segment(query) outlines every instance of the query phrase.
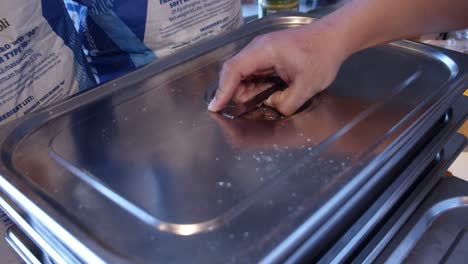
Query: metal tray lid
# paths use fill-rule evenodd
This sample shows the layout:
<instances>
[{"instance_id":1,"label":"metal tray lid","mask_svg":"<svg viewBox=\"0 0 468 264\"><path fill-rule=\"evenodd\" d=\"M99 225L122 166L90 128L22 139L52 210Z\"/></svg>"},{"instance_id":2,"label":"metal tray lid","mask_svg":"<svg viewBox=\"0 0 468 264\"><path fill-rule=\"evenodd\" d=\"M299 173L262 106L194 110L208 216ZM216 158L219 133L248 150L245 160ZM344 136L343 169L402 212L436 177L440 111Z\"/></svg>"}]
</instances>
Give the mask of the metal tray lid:
<instances>
[{"instance_id":1,"label":"metal tray lid","mask_svg":"<svg viewBox=\"0 0 468 264\"><path fill-rule=\"evenodd\" d=\"M351 57L342 68L335 82L313 102L313 106L294 116L275 120L226 119L206 111L205 92L215 80L223 62L259 34L312 22L310 17L288 16L268 18L248 24L238 31L212 40L150 65L119 79L4 127L0 173L1 205L23 225L68 252L71 259L89 262L163 262L246 262L280 260L295 248L307 237L326 234L327 223L353 202L353 198L363 185L386 175L377 173L384 165L398 162L417 140L462 92L467 80L466 67L468 60L463 55L412 42L403 41L366 50Z\"/></svg>"},{"instance_id":2,"label":"metal tray lid","mask_svg":"<svg viewBox=\"0 0 468 264\"><path fill-rule=\"evenodd\" d=\"M434 188L427 194L425 199L417 208L405 222L375 261L377 263L466 263L466 251L468 243L467 225L468 217L468 182L453 176L443 176Z\"/></svg>"}]
</instances>

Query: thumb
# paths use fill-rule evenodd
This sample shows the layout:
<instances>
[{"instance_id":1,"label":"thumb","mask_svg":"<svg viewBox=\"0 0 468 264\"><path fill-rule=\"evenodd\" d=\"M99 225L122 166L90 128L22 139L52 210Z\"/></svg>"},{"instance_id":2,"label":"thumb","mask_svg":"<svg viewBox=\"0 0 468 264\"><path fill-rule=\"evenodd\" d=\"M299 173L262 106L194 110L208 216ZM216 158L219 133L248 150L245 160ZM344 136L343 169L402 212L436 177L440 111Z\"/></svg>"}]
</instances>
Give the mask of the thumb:
<instances>
[{"instance_id":1,"label":"thumb","mask_svg":"<svg viewBox=\"0 0 468 264\"><path fill-rule=\"evenodd\" d=\"M289 116L293 114L308 100L315 94L308 89L305 89L308 87L299 84L299 82L294 82L286 89L282 91L279 91L270 96L265 102L265 104L276 109L284 115Z\"/></svg>"},{"instance_id":2,"label":"thumb","mask_svg":"<svg viewBox=\"0 0 468 264\"><path fill-rule=\"evenodd\" d=\"M219 87L212 102L209 104L208 109L214 112L221 110L231 99L236 93L242 80L254 73L263 71L273 69L275 64L272 61L272 57L269 50L265 48L267 37L261 36L263 37L258 37L240 52L232 58L226 62L225 62L221 71Z\"/></svg>"}]
</instances>

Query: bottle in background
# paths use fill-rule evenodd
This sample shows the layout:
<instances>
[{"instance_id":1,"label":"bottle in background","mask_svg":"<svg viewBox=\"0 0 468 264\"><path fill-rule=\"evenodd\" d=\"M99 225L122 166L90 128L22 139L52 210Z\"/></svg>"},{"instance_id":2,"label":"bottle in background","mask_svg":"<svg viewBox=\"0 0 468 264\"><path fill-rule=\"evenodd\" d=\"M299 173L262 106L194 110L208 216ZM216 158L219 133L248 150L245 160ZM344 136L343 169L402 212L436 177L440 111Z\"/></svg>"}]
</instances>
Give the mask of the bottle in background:
<instances>
[{"instance_id":1,"label":"bottle in background","mask_svg":"<svg viewBox=\"0 0 468 264\"><path fill-rule=\"evenodd\" d=\"M276 12L285 10L288 11L298 11L299 9L299 0L260 0L259 3L259 9L260 7L259 14L259 18L264 17L270 14L276 13Z\"/></svg>"}]
</instances>

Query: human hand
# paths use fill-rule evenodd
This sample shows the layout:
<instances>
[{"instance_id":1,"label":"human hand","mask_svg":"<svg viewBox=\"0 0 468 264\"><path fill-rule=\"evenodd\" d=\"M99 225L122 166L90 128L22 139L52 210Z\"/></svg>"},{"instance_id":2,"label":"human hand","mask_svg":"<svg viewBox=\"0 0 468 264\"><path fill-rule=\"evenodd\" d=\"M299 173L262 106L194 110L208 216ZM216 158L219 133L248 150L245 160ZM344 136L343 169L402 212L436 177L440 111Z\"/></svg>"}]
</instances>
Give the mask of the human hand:
<instances>
[{"instance_id":1,"label":"human hand","mask_svg":"<svg viewBox=\"0 0 468 264\"><path fill-rule=\"evenodd\" d=\"M315 99L311 106L297 115L287 118L283 118L275 120L266 120L261 117L255 115L258 111L253 111L236 120L229 119L217 114L210 114L210 116L218 125L222 132L227 143L236 149L247 150L274 150L275 148L295 150L296 149L304 149L308 150L323 142L343 129L346 124L359 117L364 109L370 105L366 102L332 95L326 92L320 97ZM337 153L348 152L354 151L362 146L362 142L365 142L368 134L364 132L373 130L367 126L363 126L355 132L353 131L336 145L330 146L330 150ZM381 116L377 120L386 120L388 115Z\"/></svg>"},{"instance_id":2,"label":"human hand","mask_svg":"<svg viewBox=\"0 0 468 264\"><path fill-rule=\"evenodd\" d=\"M327 88L334 79L341 64L348 55L342 47L343 42L338 40L337 34L324 25L311 25L270 33L256 38L240 52L224 64L220 74L220 83L216 95L207 109L215 112L221 110L231 99L238 104L249 100L269 87L269 85L258 85L248 81L251 77L270 75L275 72L290 86L286 90L277 92L268 98L265 103L287 116L294 114L307 100L317 93Z\"/></svg>"}]
</instances>

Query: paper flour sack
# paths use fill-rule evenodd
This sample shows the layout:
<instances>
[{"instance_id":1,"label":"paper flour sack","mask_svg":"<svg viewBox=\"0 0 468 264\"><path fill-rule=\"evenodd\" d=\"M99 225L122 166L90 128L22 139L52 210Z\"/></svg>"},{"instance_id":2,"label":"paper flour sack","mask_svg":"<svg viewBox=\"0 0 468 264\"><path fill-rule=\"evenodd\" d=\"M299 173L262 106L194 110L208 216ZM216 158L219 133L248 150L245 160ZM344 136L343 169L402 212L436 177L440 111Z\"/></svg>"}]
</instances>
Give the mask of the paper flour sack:
<instances>
[{"instance_id":1,"label":"paper flour sack","mask_svg":"<svg viewBox=\"0 0 468 264\"><path fill-rule=\"evenodd\" d=\"M94 79L87 63L80 44L77 33L62 1L58 0L2 0L0 12L0 125L68 97L78 92L89 88L95 85Z\"/></svg>"},{"instance_id":2,"label":"paper flour sack","mask_svg":"<svg viewBox=\"0 0 468 264\"><path fill-rule=\"evenodd\" d=\"M199 41L231 30L240 26L243 22L240 0L86 0L65 0L67 8L79 34L89 61L100 82L105 82L146 64L158 58L166 56Z\"/></svg>"}]
</instances>

